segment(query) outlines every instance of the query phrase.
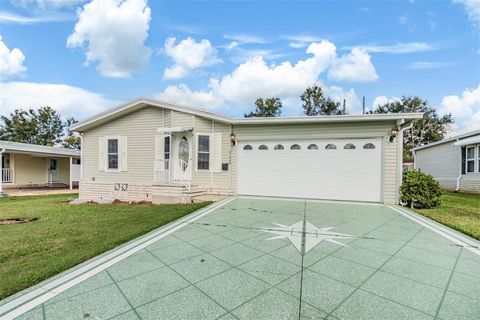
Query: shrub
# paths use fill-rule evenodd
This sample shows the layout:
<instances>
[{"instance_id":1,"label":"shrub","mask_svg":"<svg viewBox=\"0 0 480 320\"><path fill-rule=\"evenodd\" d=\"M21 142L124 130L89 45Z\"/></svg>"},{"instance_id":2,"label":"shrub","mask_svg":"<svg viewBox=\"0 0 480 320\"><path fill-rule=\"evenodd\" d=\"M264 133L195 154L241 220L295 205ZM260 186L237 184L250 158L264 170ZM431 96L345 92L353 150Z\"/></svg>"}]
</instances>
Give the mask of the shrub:
<instances>
[{"instance_id":1,"label":"shrub","mask_svg":"<svg viewBox=\"0 0 480 320\"><path fill-rule=\"evenodd\" d=\"M431 208L438 207L441 202L440 198L441 194L440 185L432 176L416 170L413 170L404 172L403 177L403 183L400 189L401 197L401 201L405 203L412 208Z\"/></svg>"}]
</instances>

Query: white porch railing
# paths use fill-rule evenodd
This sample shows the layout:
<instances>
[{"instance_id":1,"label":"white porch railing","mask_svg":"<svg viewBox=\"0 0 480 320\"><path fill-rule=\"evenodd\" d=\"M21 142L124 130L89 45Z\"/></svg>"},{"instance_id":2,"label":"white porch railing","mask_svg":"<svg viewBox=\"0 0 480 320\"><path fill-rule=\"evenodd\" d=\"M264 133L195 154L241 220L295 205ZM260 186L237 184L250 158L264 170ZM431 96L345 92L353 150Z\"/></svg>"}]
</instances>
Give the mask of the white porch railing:
<instances>
[{"instance_id":1,"label":"white porch railing","mask_svg":"<svg viewBox=\"0 0 480 320\"><path fill-rule=\"evenodd\" d=\"M167 159L163 160L155 160L154 165L154 184L180 184L185 186L190 189L191 185L192 173L191 163L188 163L181 159Z\"/></svg>"},{"instance_id":2,"label":"white porch railing","mask_svg":"<svg viewBox=\"0 0 480 320\"><path fill-rule=\"evenodd\" d=\"M7 183L12 183L13 181L13 177L14 177L13 173L13 169L9 168L2 168L1 175L2 182Z\"/></svg>"}]
</instances>

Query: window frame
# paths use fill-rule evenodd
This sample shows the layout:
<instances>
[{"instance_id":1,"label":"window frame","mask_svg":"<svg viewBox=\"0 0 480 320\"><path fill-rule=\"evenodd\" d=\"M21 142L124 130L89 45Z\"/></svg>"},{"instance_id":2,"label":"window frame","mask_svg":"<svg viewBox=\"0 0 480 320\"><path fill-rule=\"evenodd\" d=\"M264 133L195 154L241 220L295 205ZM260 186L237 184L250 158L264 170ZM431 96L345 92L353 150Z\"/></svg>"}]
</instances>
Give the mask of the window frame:
<instances>
[{"instance_id":1,"label":"window frame","mask_svg":"<svg viewBox=\"0 0 480 320\"><path fill-rule=\"evenodd\" d=\"M170 160L171 156L171 148L172 136L170 135L165 135L163 138L163 144L164 148L163 153L163 159L166 160ZM167 170L169 169L169 161L165 161L164 166L166 171ZM168 152L167 149L167 144L168 146ZM168 145L167 142L167 138L168 140Z\"/></svg>"},{"instance_id":2,"label":"window frame","mask_svg":"<svg viewBox=\"0 0 480 320\"><path fill-rule=\"evenodd\" d=\"M211 161L212 163L211 151L212 145L211 147L212 139L212 134L208 133L197 133L196 136L196 154L195 169L196 171L205 172L210 172L211 170ZM199 162L200 158L199 155L202 154L208 154L208 168L199 168ZM201 136L208 137L208 151L200 151L200 138Z\"/></svg>"},{"instance_id":3,"label":"window frame","mask_svg":"<svg viewBox=\"0 0 480 320\"><path fill-rule=\"evenodd\" d=\"M469 174L479 172L480 168L480 159L478 152L480 148L480 145L472 145L470 146L466 146L465 153L465 174ZM468 168L468 164L469 162L473 162L473 171L469 171ZM469 159L468 152L469 149L473 149L473 157Z\"/></svg>"},{"instance_id":4,"label":"window frame","mask_svg":"<svg viewBox=\"0 0 480 320\"><path fill-rule=\"evenodd\" d=\"M104 138L106 142L105 145L105 163L106 161L105 168L105 172L120 172L121 170L121 137L119 136L108 136ZM117 155L117 168L110 168L109 163L109 156L111 155ZM115 153L110 153L109 150L109 141L111 141L112 140L116 140L117 142L117 152Z\"/></svg>"}]
</instances>

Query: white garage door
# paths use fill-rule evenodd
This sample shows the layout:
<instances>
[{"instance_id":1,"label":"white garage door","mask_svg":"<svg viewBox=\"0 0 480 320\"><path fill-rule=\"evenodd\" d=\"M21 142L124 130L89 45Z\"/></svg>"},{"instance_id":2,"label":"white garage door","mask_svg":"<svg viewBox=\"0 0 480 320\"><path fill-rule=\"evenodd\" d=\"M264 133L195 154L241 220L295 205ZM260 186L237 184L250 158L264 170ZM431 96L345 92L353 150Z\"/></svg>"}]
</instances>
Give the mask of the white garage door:
<instances>
[{"instance_id":1,"label":"white garage door","mask_svg":"<svg viewBox=\"0 0 480 320\"><path fill-rule=\"evenodd\" d=\"M382 140L378 139L363 139L280 141L256 141L239 143L238 154L238 194L253 195L289 197L381 202Z\"/></svg>"}]
</instances>

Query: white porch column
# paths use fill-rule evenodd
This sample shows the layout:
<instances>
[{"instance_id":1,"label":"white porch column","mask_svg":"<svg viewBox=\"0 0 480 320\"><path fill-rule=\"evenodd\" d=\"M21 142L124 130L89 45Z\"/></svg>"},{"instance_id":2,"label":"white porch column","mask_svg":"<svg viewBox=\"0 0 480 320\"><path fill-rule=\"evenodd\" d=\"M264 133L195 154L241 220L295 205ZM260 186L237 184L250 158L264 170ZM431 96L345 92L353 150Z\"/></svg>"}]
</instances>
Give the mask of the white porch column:
<instances>
[{"instance_id":1,"label":"white porch column","mask_svg":"<svg viewBox=\"0 0 480 320\"><path fill-rule=\"evenodd\" d=\"M72 174L72 157L70 157L69 160L70 165L69 166L69 185L71 191L73 189Z\"/></svg>"},{"instance_id":2,"label":"white porch column","mask_svg":"<svg viewBox=\"0 0 480 320\"><path fill-rule=\"evenodd\" d=\"M2 194L3 190L3 154L5 151L5 149L0 149L0 195Z\"/></svg>"}]
</instances>

